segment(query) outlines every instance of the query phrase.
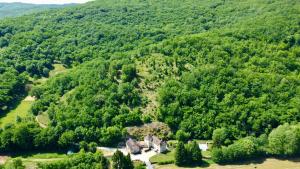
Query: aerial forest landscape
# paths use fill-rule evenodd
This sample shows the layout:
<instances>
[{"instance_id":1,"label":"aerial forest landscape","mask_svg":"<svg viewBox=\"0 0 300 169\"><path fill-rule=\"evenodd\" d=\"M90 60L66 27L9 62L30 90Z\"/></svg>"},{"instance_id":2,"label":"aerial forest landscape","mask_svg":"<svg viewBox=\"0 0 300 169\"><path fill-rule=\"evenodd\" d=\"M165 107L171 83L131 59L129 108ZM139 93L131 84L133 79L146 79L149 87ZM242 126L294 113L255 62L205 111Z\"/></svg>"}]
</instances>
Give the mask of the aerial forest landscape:
<instances>
[{"instance_id":1,"label":"aerial forest landscape","mask_svg":"<svg viewBox=\"0 0 300 169\"><path fill-rule=\"evenodd\" d=\"M300 0L101 0L59 3L44 1L40 4L18 3L8 3L0 1L0 169L252 169L300 169Z\"/></svg>"}]
</instances>

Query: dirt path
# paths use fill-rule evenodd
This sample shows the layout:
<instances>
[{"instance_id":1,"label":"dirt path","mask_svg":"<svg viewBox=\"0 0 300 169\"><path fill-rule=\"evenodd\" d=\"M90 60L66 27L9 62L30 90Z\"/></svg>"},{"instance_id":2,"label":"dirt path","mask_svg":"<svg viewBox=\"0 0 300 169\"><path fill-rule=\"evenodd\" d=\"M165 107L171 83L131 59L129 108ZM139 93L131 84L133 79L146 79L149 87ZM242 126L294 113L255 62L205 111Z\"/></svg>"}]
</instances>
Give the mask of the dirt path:
<instances>
[{"instance_id":1,"label":"dirt path","mask_svg":"<svg viewBox=\"0 0 300 169\"><path fill-rule=\"evenodd\" d=\"M283 160L271 158L270 158L263 161L244 163L246 164L227 165L221 165L213 164L208 167L205 167L205 169L300 169L300 158L297 158L289 160ZM156 164L155 169L189 169L187 168L180 168L174 165L157 165ZM195 167L197 168L192 168L195 169L203 169L203 167Z\"/></svg>"},{"instance_id":2,"label":"dirt path","mask_svg":"<svg viewBox=\"0 0 300 169\"><path fill-rule=\"evenodd\" d=\"M0 156L0 165L6 164L5 163L9 157L7 156Z\"/></svg>"},{"instance_id":3,"label":"dirt path","mask_svg":"<svg viewBox=\"0 0 300 169\"><path fill-rule=\"evenodd\" d=\"M28 95L24 100L25 101L35 101L37 99L35 97L31 96Z\"/></svg>"},{"instance_id":4,"label":"dirt path","mask_svg":"<svg viewBox=\"0 0 300 169\"><path fill-rule=\"evenodd\" d=\"M38 116L36 116L35 119L37 123L38 123L41 128L47 128L47 126L39 121L38 118Z\"/></svg>"},{"instance_id":5,"label":"dirt path","mask_svg":"<svg viewBox=\"0 0 300 169\"><path fill-rule=\"evenodd\" d=\"M140 154L135 155L131 154L130 153L131 160L138 160L144 162L146 165L147 169L154 169L154 166L151 164L150 159L153 156L157 154L157 153L153 151L149 151L147 152L143 152ZM125 155L129 154L128 153L126 149L127 148L123 148L117 149L118 148L101 147L97 147L97 149L101 150L103 152L104 156L109 157L113 155L113 153L119 150Z\"/></svg>"}]
</instances>

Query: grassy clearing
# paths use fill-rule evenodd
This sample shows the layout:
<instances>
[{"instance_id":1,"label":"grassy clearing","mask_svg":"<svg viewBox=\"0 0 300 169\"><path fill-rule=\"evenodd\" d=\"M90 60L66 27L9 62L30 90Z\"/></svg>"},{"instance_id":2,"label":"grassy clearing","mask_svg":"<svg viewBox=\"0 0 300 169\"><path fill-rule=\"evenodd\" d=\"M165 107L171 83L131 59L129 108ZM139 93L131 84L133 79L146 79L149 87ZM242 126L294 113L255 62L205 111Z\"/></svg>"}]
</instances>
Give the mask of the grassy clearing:
<instances>
[{"instance_id":1,"label":"grassy clearing","mask_svg":"<svg viewBox=\"0 0 300 169\"><path fill-rule=\"evenodd\" d=\"M49 122L50 124L50 120L48 114L45 112L43 112L43 113L37 116L36 118L37 122L42 126L40 127L44 127L48 126Z\"/></svg>"},{"instance_id":2,"label":"grassy clearing","mask_svg":"<svg viewBox=\"0 0 300 169\"><path fill-rule=\"evenodd\" d=\"M54 69L49 72L49 77L52 77L58 74L66 72L68 70L62 65L64 64L53 64Z\"/></svg>"},{"instance_id":3,"label":"grassy clearing","mask_svg":"<svg viewBox=\"0 0 300 169\"><path fill-rule=\"evenodd\" d=\"M167 164L174 163L175 159L174 158L175 154L175 150L172 150L166 153L164 153L158 154L150 158L150 162L154 164Z\"/></svg>"},{"instance_id":4,"label":"grassy clearing","mask_svg":"<svg viewBox=\"0 0 300 169\"><path fill-rule=\"evenodd\" d=\"M51 153L53 152L47 153L49 152L44 153L28 152L30 153L23 154L19 154L15 155L7 161L9 162L12 161L12 160L17 158L21 159L26 167L27 168L36 168L38 163L41 162L46 163L44 162L49 162L63 160L67 158L69 158L69 156L64 153L55 153L57 152Z\"/></svg>"},{"instance_id":5,"label":"grassy clearing","mask_svg":"<svg viewBox=\"0 0 300 169\"><path fill-rule=\"evenodd\" d=\"M62 65L64 64L53 64L54 69L49 72L49 78L48 78L44 77L34 80L35 79L31 79L35 85L38 85L46 83L47 80L51 77L52 77L61 73L63 73L67 71L67 69Z\"/></svg>"},{"instance_id":6,"label":"grassy clearing","mask_svg":"<svg viewBox=\"0 0 300 169\"><path fill-rule=\"evenodd\" d=\"M17 116L24 118L28 116L29 115L28 112L34 101L27 101L23 100L17 107L9 112L4 116L0 118L0 123L1 127L3 127L7 124L11 123L15 123L16 121Z\"/></svg>"},{"instance_id":7,"label":"grassy clearing","mask_svg":"<svg viewBox=\"0 0 300 169\"><path fill-rule=\"evenodd\" d=\"M148 99L148 102L146 106L142 108L142 110L143 114L148 115L155 117L155 114L157 110L158 105L157 96L158 98L157 93L155 90L157 87L155 83L152 79L154 78L152 74L149 71L145 63L139 62L137 62L137 67L138 75L140 78L139 88L141 89L142 96Z\"/></svg>"}]
</instances>

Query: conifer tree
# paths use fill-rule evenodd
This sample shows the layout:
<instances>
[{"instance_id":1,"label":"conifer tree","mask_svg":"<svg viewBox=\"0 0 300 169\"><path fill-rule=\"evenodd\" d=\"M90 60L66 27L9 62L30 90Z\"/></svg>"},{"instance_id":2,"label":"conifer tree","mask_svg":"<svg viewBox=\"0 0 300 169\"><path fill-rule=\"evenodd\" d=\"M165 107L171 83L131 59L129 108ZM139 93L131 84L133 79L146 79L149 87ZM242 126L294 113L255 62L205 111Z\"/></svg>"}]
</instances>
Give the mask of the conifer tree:
<instances>
[{"instance_id":1,"label":"conifer tree","mask_svg":"<svg viewBox=\"0 0 300 169\"><path fill-rule=\"evenodd\" d=\"M181 166L185 165L186 161L185 158L186 160L186 155L187 155L185 147L183 142L179 142L176 148L175 155L175 163L177 166Z\"/></svg>"},{"instance_id":2,"label":"conifer tree","mask_svg":"<svg viewBox=\"0 0 300 169\"><path fill-rule=\"evenodd\" d=\"M126 156L124 156L122 152L118 150L114 153L114 154L112 158L113 163L112 166L113 169L134 169L134 167L129 154Z\"/></svg>"},{"instance_id":3,"label":"conifer tree","mask_svg":"<svg viewBox=\"0 0 300 169\"><path fill-rule=\"evenodd\" d=\"M200 163L202 161L202 157L201 148L200 150L199 146L196 141L193 141L189 146L189 150L188 155L190 156L191 162L195 164L196 163Z\"/></svg>"}]
</instances>

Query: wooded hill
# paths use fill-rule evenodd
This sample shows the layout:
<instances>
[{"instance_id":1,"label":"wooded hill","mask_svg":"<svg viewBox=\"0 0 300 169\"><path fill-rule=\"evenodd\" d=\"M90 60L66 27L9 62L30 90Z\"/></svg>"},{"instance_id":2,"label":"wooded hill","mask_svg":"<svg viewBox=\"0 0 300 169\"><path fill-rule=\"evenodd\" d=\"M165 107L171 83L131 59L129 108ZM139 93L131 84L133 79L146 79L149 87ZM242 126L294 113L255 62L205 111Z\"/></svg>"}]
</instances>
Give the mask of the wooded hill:
<instances>
[{"instance_id":1,"label":"wooded hill","mask_svg":"<svg viewBox=\"0 0 300 169\"><path fill-rule=\"evenodd\" d=\"M40 12L46 10L56 8L62 8L71 5L53 5L35 4L17 3L1 3L0 1L0 18L9 17L14 17L32 13L36 12Z\"/></svg>"},{"instance_id":2,"label":"wooded hill","mask_svg":"<svg viewBox=\"0 0 300 169\"><path fill-rule=\"evenodd\" d=\"M46 111L49 115L51 122L47 128L42 129L32 122L24 121L15 125L8 126L1 133L1 150L5 151L37 149L44 149L56 147L65 148L81 141L95 142L101 145L115 145L126 135L125 127L143 124L152 121L162 121L169 125L175 134L178 130L186 132L190 138L211 139L213 130L220 127L225 127L229 129L233 140L251 135L256 136L269 132L280 124L289 123L296 123L300 121L300 78L299 74L300 68L300 2L296 0L270 0L266 1L256 0L216 0L164 0L130 1L100 0L82 5L25 16L14 19L4 19L0 24L0 113L6 113L17 98L24 94L24 87L30 78L47 77L54 64L58 62L71 69L67 72L51 78L46 84L32 89L31 93L38 98L31 111L35 116ZM26 132L26 137L21 136Z\"/></svg>"}]
</instances>

